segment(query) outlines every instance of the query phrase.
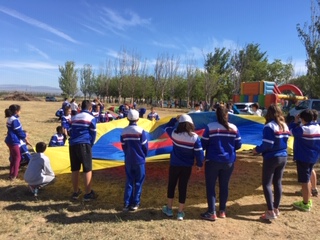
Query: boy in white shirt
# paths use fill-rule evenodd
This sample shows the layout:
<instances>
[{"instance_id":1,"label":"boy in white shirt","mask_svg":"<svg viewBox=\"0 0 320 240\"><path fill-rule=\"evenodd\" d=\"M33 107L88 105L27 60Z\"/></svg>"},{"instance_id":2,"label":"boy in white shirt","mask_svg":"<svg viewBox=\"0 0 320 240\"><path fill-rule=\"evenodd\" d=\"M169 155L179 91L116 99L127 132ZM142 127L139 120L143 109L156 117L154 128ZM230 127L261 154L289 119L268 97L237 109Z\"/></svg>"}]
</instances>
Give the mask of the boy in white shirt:
<instances>
[{"instance_id":1,"label":"boy in white shirt","mask_svg":"<svg viewBox=\"0 0 320 240\"><path fill-rule=\"evenodd\" d=\"M42 142L38 142L36 145L36 153L32 155L26 171L24 175L24 179L28 184L29 188L36 198L38 196L38 192L40 188L42 188L47 185L54 182L55 176L55 175L51 167L49 158L45 155L44 156L44 151L45 151L47 147L46 143Z\"/></svg>"}]
</instances>

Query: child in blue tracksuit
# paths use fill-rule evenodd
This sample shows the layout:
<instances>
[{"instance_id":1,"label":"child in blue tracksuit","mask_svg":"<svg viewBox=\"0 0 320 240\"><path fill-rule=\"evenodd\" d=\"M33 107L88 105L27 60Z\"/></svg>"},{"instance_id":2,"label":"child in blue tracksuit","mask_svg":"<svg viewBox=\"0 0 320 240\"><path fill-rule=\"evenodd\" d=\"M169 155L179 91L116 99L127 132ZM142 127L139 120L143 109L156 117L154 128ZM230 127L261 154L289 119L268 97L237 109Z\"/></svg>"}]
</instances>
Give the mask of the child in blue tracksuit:
<instances>
[{"instance_id":1,"label":"child in blue tracksuit","mask_svg":"<svg viewBox=\"0 0 320 240\"><path fill-rule=\"evenodd\" d=\"M11 105L10 105L8 109L5 109L5 116L7 119L7 124L6 122L7 130L7 135L5 139L5 143L6 143L9 149L10 153L10 167L9 180L15 180L18 176L21 158L20 145L20 140L26 141L27 142L26 138L26 134L23 130L22 126L19 119L21 111L21 107L19 105L13 104Z\"/></svg>"},{"instance_id":2,"label":"child in blue tracksuit","mask_svg":"<svg viewBox=\"0 0 320 240\"><path fill-rule=\"evenodd\" d=\"M145 177L145 167L146 159L148 148L148 142L147 137L145 131L141 127L137 126L137 122L139 119L139 111L132 109L128 111L127 119L129 120L129 126L123 129L120 139L124 153L125 157L125 165L126 179L124 195L124 211L133 211L137 210L140 204L140 199L143 185Z\"/></svg>"},{"instance_id":3,"label":"child in blue tracksuit","mask_svg":"<svg viewBox=\"0 0 320 240\"><path fill-rule=\"evenodd\" d=\"M63 129L63 133L66 137L69 136L70 136L71 122L71 108L70 106L66 106L64 110L64 114L61 119L61 126Z\"/></svg>"},{"instance_id":4,"label":"child in blue tracksuit","mask_svg":"<svg viewBox=\"0 0 320 240\"><path fill-rule=\"evenodd\" d=\"M268 210L260 217L263 220L269 220L277 218L279 215L279 207L282 194L282 178L283 174L287 161L287 144L288 138L290 134L289 130L285 122L281 109L275 105L271 105L268 109L265 117L266 121L263 131L262 144L256 147L253 151L255 154L262 153L263 157L262 178L262 183L264 194L266 201ZM272 192L272 184L274 188L274 197L273 199Z\"/></svg>"},{"instance_id":5,"label":"child in blue tracksuit","mask_svg":"<svg viewBox=\"0 0 320 240\"><path fill-rule=\"evenodd\" d=\"M206 220L215 221L217 218L215 207L216 197L215 187L217 179L219 179L219 218L226 218L226 204L228 197L228 191L229 183L234 167L234 163L236 159L236 150L241 149L241 138L237 127L233 124L228 122L228 109L223 106L218 106L216 110L217 122L211 122L206 126L205 131L201 140L203 148L206 152L205 161L205 174L208 209L205 213L201 214L201 218Z\"/></svg>"},{"instance_id":6,"label":"child in blue tracksuit","mask_svg":"<svg viewBox=\"0 0 320 240\"><path fill-rule=\"evenodd\" d=\"M173 144L173 149L170 156L169 178L168 185L167 196L168 200L168 204L162 207L162 211L166 216L172 217L173 213L172 208L175 190L177 184L178 182L179 196L179 207L177 217L178 220L183 220L184 216L184 207L186 199L187 189L188 182L191 174L195 159L198 170L203 166L204 154L202 147L201 142L198 136L194 131L194 125L192 120L190 116L186 114L171 119L167 126L169 126L165 129L169 136L172 140ZM179 118L179 123L176 129L170 126L174 126L177 121Z\"/></svg>"},{"instance_id":7,"label":"child in blue tracksuit","mask_svg":"<svg viewBox=\"0 0 320 240\"><path fill-rule=\"evenodd\" d=\"M65 144L66 139L63 133L63 128L61 126L57 126L56 130L56 134L54 134L51 138L49 143L49 147L51 147L64 146Z\"/></svg>"},{"instance_id":8,"label":"child in blue tracksuit","mask_svg":"<svg viewBox=\"0 0 320 240\"><path fill-rule=\"evenodd\" d=\"M314 165L317 161L319 157L320 145L320 126L313 123L313 115L312 111L307 109L303 111L295 117L295 121L291 123L289 127L292 134L294 138L294 158L296 162L298 176L298 180L302 185L302 192L303 200L293 203L293 206L300 210L305 211L310 211L312 206L312 201L310 198L311 193L310 178ZM299 117L301 121L301 126L299 123Z\"/></svg>"},{"instance_id":9,"label":"child in blue tracksuit","mask_svg":"<svg viewBox=\"0 0 320 240\"><path fill-rule=\"evenodd\" d=\"M31 155L27 146L28 145L32 146L31 145L28 141L28 135L27 131L24 131L26 135L26 138L24 140L20 140L20 150L21 158L20 167L28 165L29 162L31 158Z\"/></svg>"}]
</instances>

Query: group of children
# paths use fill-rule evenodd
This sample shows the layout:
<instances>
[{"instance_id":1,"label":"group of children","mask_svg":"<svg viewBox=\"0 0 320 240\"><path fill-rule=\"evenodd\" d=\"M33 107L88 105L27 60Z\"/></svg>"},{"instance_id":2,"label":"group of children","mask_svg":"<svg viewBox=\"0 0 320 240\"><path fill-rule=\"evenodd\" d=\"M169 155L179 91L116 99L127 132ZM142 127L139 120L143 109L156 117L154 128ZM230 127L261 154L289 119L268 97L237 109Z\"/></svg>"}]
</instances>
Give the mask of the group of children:
<instances>
[{"instance_id":1,"label":"group of children","mask_svg":"<svg viewBox=\"0 0 320 240\"><path fill-rule=\"evenodd\" d=\"M184 210L188 183L195 159L198 171L205 163L205 175L208 210L200 215L202 219L214 221L219 217L226 218L226 204L228 199L230 178L232 174L236 157L236 150L241 149L241 137L236 125L228 122L229 110L223 106L217 106L216 113L217 121L209 123L205 128L201 139L195 132L195 128L191 117L185 114L172 118L166 125L165 129L173 144L173 149L170 155L170 162L167 193L167 204L162 207L162 212L169 217L173 217L173 201L176 187L178 184L179 198L179 205L177 215L177 220L183 220L185 215ZM284 120L281 109L277 106L271 105L268 109L265 117L266 121L263 132L262 144L253 150L255 154L263 154L263 173L262 178L264 193L268 209L260 218L269 220L277 218L280 214L279 208L282 191L282 176L287 160L287 143L290 133L294 138L294 158L297 166L298 180L302 185L302 192L303 200L292 204L295 208L309 212L312 206L311 195L317 196L316 177L313 167L319 158L320 148L320 127L317 122L317 111L305 110L296 117L294 122L287 126ZM141 114L135 109L128 109L126 117L130 124L123 129L120 138L125 157L125 167L126 179L124 195L124 211L134 211L139 208L143 184L145 179L145 166L148 149L147 133L137 125ZM24 145L29 144L26 133L23 129L19 120L20 112L20 105L12 105L5 111L8 133L5 141L10 151L10 180L14 180L17 176L22 157L20 149ZM54 181L55 176L51 168L49 159L43 154L47 146L44 142L38 142L36 146L36 153L31 155L24 178L33 194L37 196L39 189ZM71 109L64 112L70 115L61 118L61 125L56 128L57 133L51 138L49 146L63 146L66 138L70 133L67 123L71 117ZM216 211L216 193L215 186L219 181L219 212ZM154 109L150 112L152 119L157 119ZM274 188L274 199L272 195L272 184ZM311 190L310 178L313 182ZM67 104L64 109L69 109Z\"/></svg>"},{"instance_id":2,"label":"group of children","mask_svg":"<svg viewBox=\"0 0 320 240\"><path fill-rule=\"evenodd\" d=\"M236 126L228 121L228 108L221 106L217 106L216 112L217 122L208 123L201 139L194 131L194 125L190 116L185 114L172 119L166 125L166 130L173 143L173 149L170 156L170 162L167 195L167 204L162 207L162 212L169 217L173 217L173 201L176 187L178 183L179 203L177 215L177 220L183 220L185 215L184 210L188 183L195 160L198 172L205 162L205 177L208 208L206 212L200 214L201 218L210 221L214 221L219 217L226 218L226 207L229 191L229 182L233 171L236 158L236 152L241 146L241 139L240 134ZM254 154L263 154L263 166L262 183L268 210L260 216L261 220L271 220L280 216L279 206L282 194L282 179L287 160L287 142L290 135L294 136L294 158L297 166L298 182L302 184L302 192L303 200L293 203L294 208L304 211L310 211L312 206L311 196L319 196L316 187L316 176L313 167L319 158L320 148L320 127L317 122L317 111L306 110L296 117L295 122L287 126L281 110L277 105L271 105L268 109L265 117L266 121L263 132L262 144L253 149ZM148 145L143 128L137 127L138 113L130 110L128 116L129 126L122 131L121 140L124 152L127 178L124 199L124 211L130 210L134 211L139 207L142 187L145 176L145 159ZM216 185L219 181L219 212L216 211ZM272 184L274 188L274 198L272 191Z\"/></svg>"},{"instance_id":3,"label":"group of children","mask_svg":"<svg viewBox=\"0 0 320 240\"><path fill-rule=\"evenodd\" d=\"M48 158L43 154L47 147L46 143L42 142L38 142L36 145L36 153L30 154L27 147L27 144L31 146L28 140L26 131L23 130L21 123L19 119L21 111L21 107L15 104L11 104L8 109L5 109L5 116L7 119L6 127L7 125L7 135L5 141L9 149L10 153L10 167L9 180L13 181L18 177L19 168L23 165L28 165L27 169L25 173L24 178L33 194L37 196L39 189L54 181L55 176L51 168L50 162Z\"/></svg>"},{"instance_id":4,"label":"group of children","mask_svg":"<svg viewBox=\"0 0 320 240\"><path fill-rule=\"evenodd\" d=\"M216 199L215 187L216 183L219 179L220 195L220 206L219 217L226 218L226 204L228 196L228 190L229 182L236 158L236 152L241 146L241 138L237 128L234 124L228 123L228 110L224 107L219 107L216 111L218 122L213 122L208 124L201 140L196 133L192 118L186 114L180 115L170 120L166 125L166 131L173 143L173 149L170 156L169 178L167 192L167 205L162 206L162 212L169 217L173 217L173 201L176 187L178 184L179 198L179 205L177 215L177 220L183 220L185 216L184 209L186 199L188 182L191 175L194 159L196 159L197 170L201 170L205 158L206 172L205 170L208 207L208 211L200 215L202 219L214 221L217 217L215 207L215 197ZM126 184L124 198L124 211L134 211L139 207L142 187L145 177L145 160L148 148L148 142L143 129L136 124L139 119L139 114L135 109L130 109L128 114L129 126L123 129L121 136L121 141L125 156ZM206 150L206 154L204 156L204 150Z\"/></svg>"}]
</instances>

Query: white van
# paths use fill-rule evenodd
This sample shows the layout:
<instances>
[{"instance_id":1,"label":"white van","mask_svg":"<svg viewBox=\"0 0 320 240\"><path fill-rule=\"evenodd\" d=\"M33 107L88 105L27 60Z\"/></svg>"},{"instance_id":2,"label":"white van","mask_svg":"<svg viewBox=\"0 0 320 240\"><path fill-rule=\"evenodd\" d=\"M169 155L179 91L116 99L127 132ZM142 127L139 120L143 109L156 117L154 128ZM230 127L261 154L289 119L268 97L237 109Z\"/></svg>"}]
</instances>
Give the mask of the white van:
<instances>
[{"instance_id":1,"label":"white van","mask_svg":"<svg viewBox=\"0 0 320 240\"><path fill-rule=\"evenodd\" d=\"M289 123L293 121L296 115L300 114L303 110L308 109L314 109L320 112L320 99L308 99L310 100L305 100L301 102L296 106L290 110L287 116L287 122ZM320 118L320 114L318 117L318 121Z\"/></svg>"}]
</instances>

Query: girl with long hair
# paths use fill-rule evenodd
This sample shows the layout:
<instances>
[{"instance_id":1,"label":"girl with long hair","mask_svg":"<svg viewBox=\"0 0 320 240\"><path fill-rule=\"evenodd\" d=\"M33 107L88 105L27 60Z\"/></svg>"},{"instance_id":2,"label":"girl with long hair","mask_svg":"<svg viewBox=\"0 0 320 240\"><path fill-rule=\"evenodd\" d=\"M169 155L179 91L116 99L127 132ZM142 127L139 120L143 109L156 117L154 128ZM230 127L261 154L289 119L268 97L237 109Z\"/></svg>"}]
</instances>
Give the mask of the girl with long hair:
<instances>
[{"instance_id":1,"label":"girl with long hair","mask_svg":"<svg viewBox=\"0 0 320 240\"><path fill-rule=\"evenodd\" d=\"M206 152L205 161L205 172L206 190L208 206L208 210L204 213L201 214L201 218L206 220L213 221L217 219L216 209L215 205L216 201L216 195L215 186L218 179L219 181L219 218L226 218L226 204L228 197L228 189L229 183L234 167L234 163L236 159L236 150L240 149L241 145L241 138L237 127L233 124L228 122L228 109L223 106L217 106L216 112L217 122L211 122L206 126L205 131L201 140L203 148Z\"/></svg>"},{"instance_id":2,"label":"girl with long hair","mask_svg":"<svg viewBox=\"0 0 320 240\"><path fill-rule=\"evenodd\" d=\"M26 141L27 144L26 135L25 131L23 131L22 126L19 119L21 108L19 105L13 104L11 105L10 105L8 109L5 109L5 116L7 119L7 124L6 122L7 130L7 135L5 139L5 143L6 143L9 149L10 153L10 167L9 180L14 180L18 177L18 173L20 165L21 158L20 147L20 140Z\"/></svg>"},{"instance_id":3,"label":"girl with long hair","mask_svg":"<svg viewBox=\"0 0 320 240\"><path fill-rule=\"evenodd\" d=\"M262 175L262 182L263 190L268 209L260 218L263 220L269 220L277 218L280 214L279 209L280 202L282 194L282 177L287 161L287 143L290 132L285 122L285 119L280 108L276 105L270 105L265 116L266 122L263 131L262 144L256 147L253 151L254 154L262 153L263 158ZM272 184L274 188L274 197L272 194Z\"/></svg>"},{"instance_id":4,"label":"girl with long hair","mask_svg":"<svg viewBox=\"0 0 320 240\"><path fill-rule=\"evenodd\" d=\"M192 171L192 167L194 164L194 159L196 159L196 164L199 171L203 164L204 155L200 140L198 136L194 131L195 131L194 125L192 119L189 115L185 114L176 118L172 118L167 125L166 131L172 140L173 144L173 149L171 153L170 160L169 175L168 188L167 193L168 203L162 207L162 211L166 216L171 217L174 215L172 210L175 188L178 182L179 198L179 207L177 215L177 220L183 220L185 215L184 210L183 212L186 199L187 189L188 182ZM179 123L176 129L170 126L174 126L178 119Z\"/></svg>"}]
</instances>

